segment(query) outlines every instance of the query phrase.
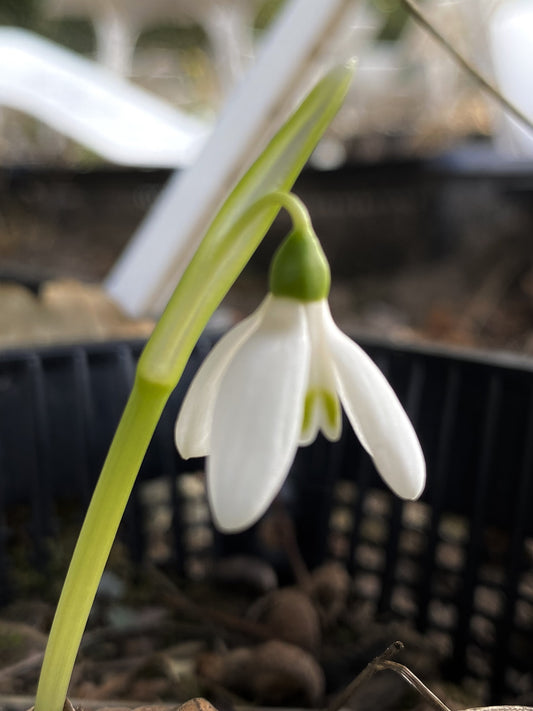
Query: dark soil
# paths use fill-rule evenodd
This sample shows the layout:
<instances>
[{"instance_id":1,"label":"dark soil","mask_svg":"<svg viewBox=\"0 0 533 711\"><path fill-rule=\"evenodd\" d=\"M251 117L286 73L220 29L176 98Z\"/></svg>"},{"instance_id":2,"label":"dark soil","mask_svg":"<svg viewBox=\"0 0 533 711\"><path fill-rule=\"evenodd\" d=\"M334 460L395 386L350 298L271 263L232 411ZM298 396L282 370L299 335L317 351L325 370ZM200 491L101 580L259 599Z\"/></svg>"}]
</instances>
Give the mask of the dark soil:
<instances>
[{"instance_id":1,"label":"dark soil","mask_svg":"<svg viewBox=\"0 0 533 711\"><path fill-rule=\"evenodd\" d=\"M476 685L445 682L446 650L402 623L378 615L362 601L341 569L330 567L309 574L295 563L293 580L279 588L275 572L262 560L227 561L198 582L186 581L154 565L140 572L120 555L107 572L86 633L69 694L89 709L113 703L131 708L155 702L171 706L197 696L206 697L222 710L244 705L325 708L373 658L398 639L406 645L396 660L405 664L455 710L480 705L484 699ZM364 174L337 197L316 198L314 178L300 184L333 267L332 310L339 324L351 334L362 334L412 342L427 341L468 348L533 353L533 253L531 247L532 220L529 177L503 182L485 178L460 184L430 180L416 172L404 181ZM96 285L107 273L167 176L150 172L140 176L42 176L23 172L2 175L0 213L0 252L4 281L0 290L1 346L148 335L153 324L133 322L112 307ZM62 562L49 599L35 599L36 580L21 586L21 597L1 612L0 627L0 708L21 711L32 703L54 603L65 570ZM428 703L401 678L387 670L366 681L349 704L359 711L426 708ZM250 312L264 295L266 286L266 259L277 239L275 230L224 302L220 315L228 324ZM345 206L342 221L332 224L335 205Z\"/></svg>"},{"instance_id":2,"label":"dark soil","mask_svg":"<svg viewBox=\"0 0 533 711\"><path fill-rule=\"evenodd\" d=\"M398 638L407 646L395 659L407 665L446 699L462 701L465 690L445 686L441 680L442 651L403 624L369 619L368 612L354 596L345 570L336 563L325 564L293 585L278 588L274 571L259 560L240 557L230 561L202 583L178 581L152 566L140 574L118 560L115 550L115 560L106 573L82 645L70 688L70 696L90 709L112 703L132 708L147 703L175 705L193 697L205 696L221 710L245 705L335 708L337 696L370 661ZM34 694L53 606L40 601L20 599L3 610L0 620L0 707L23 709ZM380 672L363 684L356 696L358 709L424 708L427 701L413 693L406 681L389 672Z\"/></svg>"}]
</instances>

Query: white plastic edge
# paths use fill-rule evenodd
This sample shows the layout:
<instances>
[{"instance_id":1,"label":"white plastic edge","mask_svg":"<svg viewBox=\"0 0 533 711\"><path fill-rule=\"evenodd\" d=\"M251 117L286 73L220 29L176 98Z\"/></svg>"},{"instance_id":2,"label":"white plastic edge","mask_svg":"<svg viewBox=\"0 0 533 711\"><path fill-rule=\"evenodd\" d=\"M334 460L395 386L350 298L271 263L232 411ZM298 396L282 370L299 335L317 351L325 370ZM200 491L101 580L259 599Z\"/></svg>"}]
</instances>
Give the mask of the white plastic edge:
<instances>
[{"instance_id":1,"label":"white plastic edge","mask_svg":"<svg viewBox=\"0 0 533 711\"><path fill-rule=\"evenodd\" d=\"M0 105L9 106L33 116L112 162L141 167L186 167L194 162L212 129L207 123L190 116L87 59L25 30L5 27L0 30Z\"/></svg>"}]
</instances>

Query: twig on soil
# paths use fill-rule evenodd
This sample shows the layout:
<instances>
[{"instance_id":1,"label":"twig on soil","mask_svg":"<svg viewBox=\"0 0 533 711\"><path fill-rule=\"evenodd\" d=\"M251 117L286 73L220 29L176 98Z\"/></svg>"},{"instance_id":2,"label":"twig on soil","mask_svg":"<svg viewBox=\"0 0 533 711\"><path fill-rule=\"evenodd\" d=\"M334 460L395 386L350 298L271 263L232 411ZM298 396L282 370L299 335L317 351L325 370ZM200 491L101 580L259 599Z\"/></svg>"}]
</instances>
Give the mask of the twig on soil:
<instances>
[{"instance_id":1,"label":"twig on soil","mask_svg":"<svg viewBox=\"0 0 533 711\"><path fill-rule=\"evenodd\" d=\"M178 611L203 621L208 620L231 631L240 633L252 638L266 641L276 638L267 627L212 608L208 608L200 605L187 598L178 588L171 579L158 569L153 566L149 566L150 574L157 582L160 593L161 599L174 609Z\"/></svg>"},{"instance_id":2,"label":"twig on soil","mask_svg":"<svg viewBox=\"0 0 533 711\"><path fill-rule=\"evenodd\" d=\"M326 711L339 711L349 700L360 686L371 678L376 672L388 669L395 672L416 689L419 694L424 697L426 701L438 711L453 711L440 699L412 672L405 665L392 661L392 657L404 648L403 642L397 641L391 645L380 655L370 662L363 670L331 703Z\"/></svg>"},{"instance_id":3,"label":"twig on soil","mask_svg":"<svg viewBox=\"0 0 533 711\"><path fill-rule=\"evenodd\" d=\"M42 662L44 656L44 652L37 652L17 662L0 669L0 681L4 681L13 677L30 672L39 667Z\"/></svg>"},{"instance_id":4,"label":"twig on soil","mask_svg":"<svg viewBox=\"0 0 533 711\"><path fill-rule=\"evenodd\" d=\"M344 690L334 698L328 707L326 711L339 711L349 700L360 686L374 675L376 671L380 670L381 666L402 650L404 647L403 642L397 641L392 644L381 654L372 660L350 683Z\"/></svg>"},{"instance_id":5,"label":"twig on soil","mask_svg":"<svg viewBox=\"0 0 533 711\"><path fill-rule=\"evenodd\" d=\"M154 617L153 616L141 621L136 621L130 625L124 625L119 628L97 628L86 633L82 640L80 648L82 650L94 643L131 635L140 634L160 628L163 623L162 616ZM0 668L0 682L25 673L31 672L40 666L44 657L44 652L39 652L6 667Z\"/></svg>"},{"instance_id":6,"label":"twig on soil","mask_svg":"<svg viewBox=\"0 0 533 711\"><path fill-rule=\"evenodd\" d=\"M310 581L310 572L303 558L298 542L293 521L284 507L277 505L273 516L274 524L276 525L282 546L290 564L292 572L297 583L304 588Z\"/></svg>"},{"instance_id":7,"label":"twig on soil","mask_svg":"<svg viewBox=\"0 0 533 711\"><path fill-rule=\"evenodd\" d=\"M400 664L389 659L381 660L377 665L376 670L381 670L390 669L398 674L412 686L433 706L439 711L453 711L440 699L409 669L404 665Z\"/></svg>"}]
</instances>

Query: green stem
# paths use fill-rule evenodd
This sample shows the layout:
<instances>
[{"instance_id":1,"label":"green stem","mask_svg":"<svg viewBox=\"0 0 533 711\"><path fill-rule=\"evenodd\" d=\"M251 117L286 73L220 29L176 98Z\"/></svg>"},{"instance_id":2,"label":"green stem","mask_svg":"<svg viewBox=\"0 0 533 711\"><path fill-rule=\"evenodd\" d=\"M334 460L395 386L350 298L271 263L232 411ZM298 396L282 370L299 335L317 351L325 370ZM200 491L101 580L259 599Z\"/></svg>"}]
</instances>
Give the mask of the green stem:
<instances>
[{"instance_id":1,"label":"green stem","mask_svg":"<svg viewBox=\"0 0 533 711\"><path fill-rule=\"evenodd\" d=\"M70 565L51 630L44 658L35 704L36 711L62 711L77 652L105 565L133 485L148 446L170 392L138 381L133 388L109 451L82 528Z\"/></svg>"},{"instance_id":2,"label":"green stem","mask_svg":"<svg viewBox=\"0 0 533 711\"><path fill-rule=\"evenodd\" d=\"M166 401L179 380L194 346L212 314L235 280L266 233L280 206L288 210L296 226L308 229L309 217L305 208L297 198L284 192L289 190L322 134L340 106L348 89L353 71L351 65L334 69L325 76L281 129L231 193L215 218L180 281L139 360L135 383L106 459L75 549L51 630L36 696L35 711L62 711L79 645L102 574L133 485Z\"/></svg>"},{"instance_id":3,"label":"green stem","mask_svg":"<svg viewBox=\"0 0 533 711\"><path fill-rule=\"evenodd\" d=\"M35 704L35 711L62 711L77 653L98 586L136 477L162 411L175 384L180 378L194 345L209 318L236 276L233 270L224 276L214 269L210 289L197 289L188 294L186 277L176 289L176 296L184 295L184 300L178 299L181 318L175 312L172 338L165 328L162 337L156 327L139 363L136 380L109 451L77 542L58 605L45 653ZM231 232L239 233L264 210L286 207L295 225L303 229L310 226L309 214L303 204L295 195L276 192L260 198L239 218ZM160 372L160 363L143 360L147 350L156 361L160 358L171 365L172 374ZM194 257L186 272L193 271L193 283L197 259L203 264L201 257ZM211 264L220 264L219 260L211 253ZM173 354L172 362L165 358L170 350Z\"/></svg>"},{"instance_id":4,"label":"green stem","mask_svg":"<svg viewBox=\"0 0 533 711\"><path fill-rule=\"evenodd\" d=\"M309 213L303 202L295 194L288 192L276 191L264 196L255 205L260 205L263 201L266 206L268 204L283 208L289 213L293 224L294 231L305 233L309 232L312 228Z\"/></svg>"}]
</instances>

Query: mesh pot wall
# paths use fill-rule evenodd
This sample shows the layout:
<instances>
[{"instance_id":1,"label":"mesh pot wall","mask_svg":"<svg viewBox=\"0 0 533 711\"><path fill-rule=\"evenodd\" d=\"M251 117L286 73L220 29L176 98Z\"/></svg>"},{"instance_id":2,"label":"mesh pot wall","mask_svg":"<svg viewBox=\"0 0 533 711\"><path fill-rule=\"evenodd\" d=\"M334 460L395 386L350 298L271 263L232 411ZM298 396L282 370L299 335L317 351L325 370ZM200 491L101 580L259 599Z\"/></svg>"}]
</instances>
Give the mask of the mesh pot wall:
<instances>
[{"instance_id":1,"label":"mesh pot wall","mask_svg":"<svg viewBox=\"0 0 533 711\"><path fill-rule=\"evenodd\" d=\"M494 703L521 686L531 672L528 660L533 644L533 521L530 505L533 495L533 366L524 361L370 343L362 343L388 377L410 415L421 438L428 465L428 484L421 501L402 503L386 489L348 426L340 443L332 445L322 439L300 451L281 497L293 518L302 554L311 567L330 557L342 561L351 573L355 593L378 613L385 612L438 639L449 653L449 673L455 679L471 677L485 681L488 701ZM59 536L67 522L80 523L130 387L142 344L137 341L0 353L0 591L4 604L16 594L15 571L24 550L24 563L44 571L49 563L49 542ZM236 536L220 536L211 529L200 475L202 461L181 461L173 446L173 423L188 382L214 340L208 334L199 341L182 380L164 412L145 461L120 532L136 560L153 554L154 520L167 520L166 548L157 552L184 574L195 575L215 557L238 551L265 553L255 529Z\"/></svg>"}]
</instances>

